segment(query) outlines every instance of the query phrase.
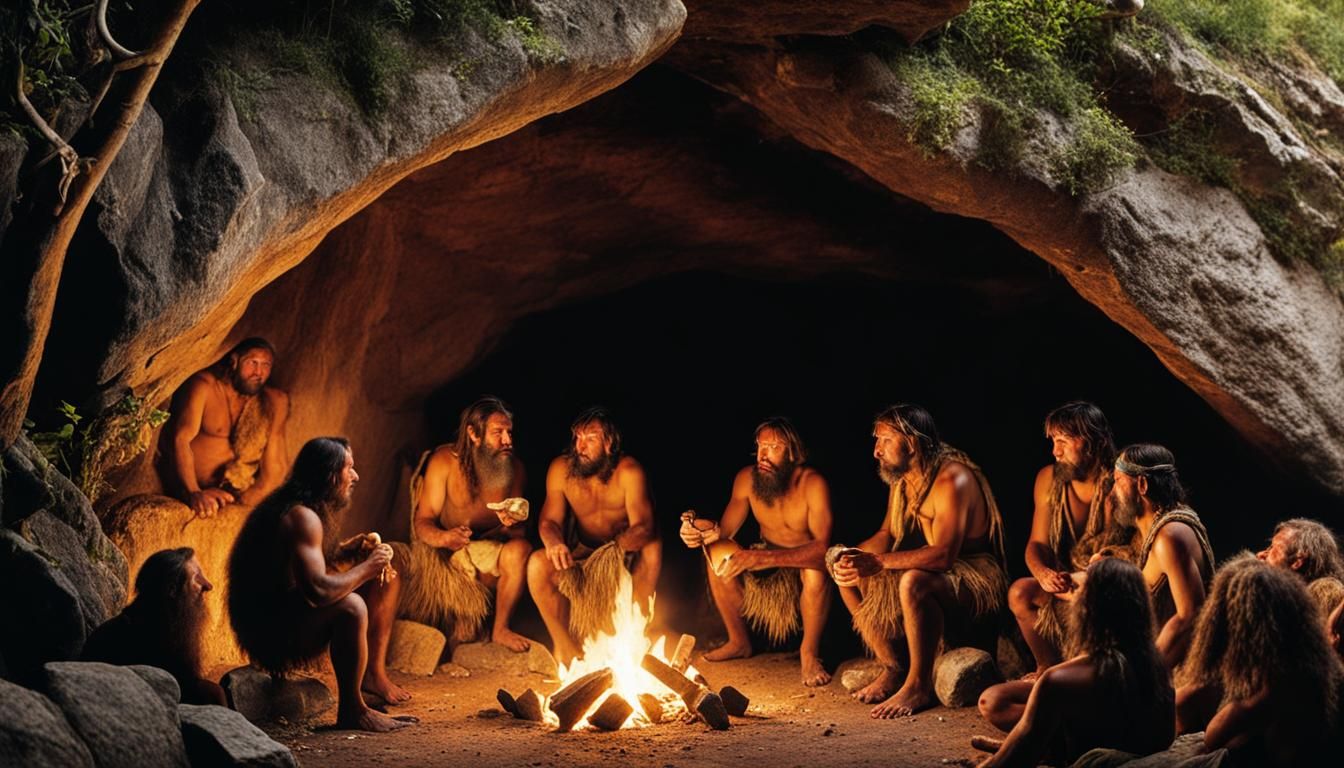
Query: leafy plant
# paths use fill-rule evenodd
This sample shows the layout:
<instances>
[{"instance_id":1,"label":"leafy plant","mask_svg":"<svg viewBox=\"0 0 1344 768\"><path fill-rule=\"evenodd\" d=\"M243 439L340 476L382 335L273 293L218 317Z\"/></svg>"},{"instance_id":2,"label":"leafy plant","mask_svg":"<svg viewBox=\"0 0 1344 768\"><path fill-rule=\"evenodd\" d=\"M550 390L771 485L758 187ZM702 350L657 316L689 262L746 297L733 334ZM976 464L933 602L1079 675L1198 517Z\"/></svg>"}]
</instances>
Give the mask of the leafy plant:
<instances>
[{"instance_id":1,"label":"leafy plant","mask_svg":"<svg viewBox=\"0 0 1344 768\"><path fill-rule=\"evenodd\" d=\"M62 422L59 428L44 432L30 432L29 437L48 462L61 468L93 503L114 488L105 479L110 472L128 463L147 449L153 431L168 421L169 413L151 406L141 398L129 394L81 427L85 419L72 404L63 401L57 410ZM30 429L36 425L30 420L24 423Z\"/></svg>"}]
</instances>

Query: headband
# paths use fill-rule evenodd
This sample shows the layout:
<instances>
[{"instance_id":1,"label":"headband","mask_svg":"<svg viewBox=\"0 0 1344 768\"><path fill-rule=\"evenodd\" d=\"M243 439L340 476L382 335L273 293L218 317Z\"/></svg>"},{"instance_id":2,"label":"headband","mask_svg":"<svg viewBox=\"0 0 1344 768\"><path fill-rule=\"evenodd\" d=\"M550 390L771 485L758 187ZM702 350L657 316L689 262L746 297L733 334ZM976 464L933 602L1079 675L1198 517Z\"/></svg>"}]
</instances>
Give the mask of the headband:
<instances>
[{"instance_id":1,"label":"headband","mask_svg":"<svg viewBox=\"0 0 1344 768\"><path fill-rule=\"evenodd\" d=\"M1175 471L1175 465L1168 463L1151 466L1147 467L1131 463L1118 456L1115 462L1115 469L1131 476L1143 476L1149 473Z\"/></svg>"}]
</instances>

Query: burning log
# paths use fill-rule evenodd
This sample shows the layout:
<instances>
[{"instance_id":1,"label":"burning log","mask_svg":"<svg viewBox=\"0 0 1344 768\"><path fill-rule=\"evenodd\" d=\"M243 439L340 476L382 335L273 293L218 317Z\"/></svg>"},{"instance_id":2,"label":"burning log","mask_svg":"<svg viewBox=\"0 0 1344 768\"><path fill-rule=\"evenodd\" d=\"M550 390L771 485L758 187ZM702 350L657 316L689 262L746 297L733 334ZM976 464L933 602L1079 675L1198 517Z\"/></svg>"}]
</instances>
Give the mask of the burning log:
<instances>
[{"instance_id":1,"label":"burning log","mask_svg":"<svg viewBox=\"0 0 1344 768\"><path fill-rule=\"evenodd\" d=\"M641 708L650 721L655 724L661 723L663 719L663 706L661 701L655 696L649 693L639 693L638 700Z\"/></svg>"},{"instance_id":2,"label":"burning log","mask_svg":"<svg viewBox=\"0 0 1344 768\"><path fill-rule=\"evenodd\" d=\"M593 715L589 718L589 722L597 728L608 731L619 730L634 708L618 693L614 692L606 698Z\"/></svg>"},{"instance_id":3,"label":"burning log","mask_svg":"<svg viewBox=\"0 0 1344 768\"><path fill-rule=\"evenodd\" d=\"M724 731L730 727L730 722L723 702L719 696L705 686L688 679L682 674L653 655L647 654L642 659L641 666L682 698L688 710L698 715L712 728Z\"/></svg>"},{"instance_id":4,"label":"burning log","mask_svg":"<svg viewBox=\"0 0 1344 768\"><path fill-rule=\"evenodd\" d=\"M517 715L520 719L541 723L544 719L544 706L541 697L533 690L529 688L516 699Z\"/></svg>"},{"instance_id":5,"label":"burning log","mask_svg":"<svg viewBox=\"0 0 1344 768\"><path fill-rule=\"evenodd\" d=\"M724 686L719 693L720 697L728 714L734 716L744 716L749 705L749 699L743 694L735 688L731 686Z\"/></svg>"},{"instance_id":6,"label":"burning log","mask_svg":"<svg viewBox=\"0 0 1344 768\"><path fill-rule=\"evenodd\" d=\"M695 636L688 634L682 634L676 646L669 665L678 672L684 673L689 665L691 656L694 650L696 640Z\"/></svg>"},{"instance_id":7,"label":"burning log","mask_svg":"<svg viewBox=\"0 0 1344 768\"><path fill-rule=\"evenodd\" d=\"M613 672L609 667L583 675L555 693L550 699L549 708L560 719L558 732L566 732L572 729L583 717L595 701L613 685Z\"/></svg>"}]
</instances>

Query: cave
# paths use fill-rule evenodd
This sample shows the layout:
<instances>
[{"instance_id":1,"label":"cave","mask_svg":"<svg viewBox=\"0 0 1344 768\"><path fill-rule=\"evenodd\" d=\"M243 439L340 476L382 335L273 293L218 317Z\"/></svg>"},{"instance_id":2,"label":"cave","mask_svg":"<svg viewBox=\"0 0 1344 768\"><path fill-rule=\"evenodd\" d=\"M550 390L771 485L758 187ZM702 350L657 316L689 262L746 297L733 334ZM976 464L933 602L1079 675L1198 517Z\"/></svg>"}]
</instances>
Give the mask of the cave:
<instances>
[{"instance_id":1,"label":"cave","mask_svg":"<svg viewBox=\"0 0 1344 768\"><path fill-rule=\"evenodd\" d=\"M1251 185L1277 206L1276 173L1302 182L1286 221L1326 240L1344 234L1344 162L1333 142L1295 139L1292 130L1338 131L1344 124L1344 93L1275 72L1288 95L1269 118L1221 90L1159 74L1130 49L1103 71L1111 112L1159 137L1187 99L1219 116L1215 138L1248 158L1241 188L1184 177L1145 157L1101 189L1066 190L1042 162L1008 169L979 162L989 113L976 113L940 154L917 143L912 94L887 57L965 10L965 1L851 4L847 14L781 1L778 14L711 1L584 2L528 4L568 58L548 61L522 39L464 35L473 59L430 63L378 119L283 67L253 94L200 85L189 58L156 96L70 246L29 408L43 430L66 399L92 415L130 393L168 409L173 391L246 337L266 337L278 350L271 384L290 394L287 458L314 436L347 436L361 480L340 520L341 536L375 530L388 542L410 540L410 477L424 453L453 439L461 408L485 393L509 403L532 511L525 535L534 544L547 464L569 446L571 418L591 404L610 408L648 477L663 549L655 628L697 636L701 651L723 640L700 554L679 544L680 512L719 517L734 473L753 460L752 428L772 414L792 418L830 489L834 543L857 544L882 524L887 491L874 469L873 414L896 401L926 405L945 440L979 462L1003 511L1009 576L1029 576L1022 554L1031 526L1033 476L1053 459L1041 422L1051 407L1081 398L1104 409L1119 445L1149 441L1169 447L1219 561L1265 545L1277 521L1299 516L1344 526L1344 300L1319 265L1287 258L1243 193ZM395 752L438 764L738 764L752 756L779 758L781 738L800 745L796 763L833 764L841 752L903 764L971 764L970 737L987 729L971 699L876 731L837 682L867 654L838 599L822 633L822 654L838 680L825 690L797 688L795 648L755 637L756 658L698 669L753 696L755 711L728 739L672 726L643 735L583 733L548 741L494 707L494 694L558 682L510 656L482 673L455 663L451 646L422 672L396 671L430 728L379 744L248 713L304 764L363 765ZM1 632L0 674L40 689L40 661L77 659L79 639L129 600L137 569L150 551L190 543L216 586L247 510L237 505L215 521L148 516L127 524L123 503L166 491L154 464L165 434L153 435L150 451L108 476L114 489L92 502L30 454L6 453L0 574L54 573L23 605L65 600L65 615L15 655ZM210 675L235 672L246 662L216 598L203 645ZM538 646L550 637L525 588L513 626ZM1021 643L1002 640L991 663L1030 662ZM249 67L267 61L255 42L232 41ZM1069 126L1046 121L1042 141L1067 143ZM331 689L331 667L309 671Z\"/></svg>"}]
</instances>

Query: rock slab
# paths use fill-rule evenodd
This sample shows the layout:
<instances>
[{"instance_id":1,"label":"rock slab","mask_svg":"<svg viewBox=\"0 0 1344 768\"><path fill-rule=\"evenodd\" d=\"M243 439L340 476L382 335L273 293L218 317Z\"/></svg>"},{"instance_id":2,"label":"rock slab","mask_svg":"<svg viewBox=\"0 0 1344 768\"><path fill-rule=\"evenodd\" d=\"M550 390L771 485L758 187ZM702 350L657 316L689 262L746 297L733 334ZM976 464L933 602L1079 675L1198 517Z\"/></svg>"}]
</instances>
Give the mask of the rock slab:
<instances>
[{"instance_id":1,"label":"rock slab","mask_svg":"<svg viewBox=\"0 0 1344 768\"><path fill-rule=\"evenodd\" d=\"M434 673L447 642L446 636L437 629L417 622L399 620L394 623L389 642L386 664L389 668L412 674L428 676Z\"/></svg>"},{"instance_id":2,"label":"rock slab","mask_svg":"<svg viewBox=\"0 0 1344 768\"><path fill-rule=\"evenodd\" d=\"M883 670L883 665L875 659L863 658L858 658L845 661L837 668L836 676L847 691L852 693L868 685L880 675Z\"/></svg>"},{"instance_id":3,"label":"rock slab","mask_svg":"<svg viewBox=\"0 0 1344 768\"><path fill-rule=\"evenodd\" d=\"M221 766L248 766L252 768L296 768L298 763L288 748L272 739L238 712L220 706L183 704L178 707L183 739L193 768Z\"/></svg>"},{"instance_id":4,"label":"rock slab","mask_svg":"<svg viewBox=\"0 0 1344 768\"><path fill-rule=\"evenodd\" d=\"M169 708L159 694L134 671L128 668L93 662L53 662L45 665L47 694L64 712L71 725L95 757L98 768L186 768L190 765L187 759L176 708Z\"/></svg>"},{"instance_id":5,"label":"rock slab","mask_svg":"<svg viewBox=\"0 0 1344 768\"><path fill-rule=\"evenodd\" d=\"M92 768L94 764L92 755L59 708L43 695L0 678L0 766L59 766L73 768Z\"/></svg>"},{"instance_id":6,"label":"rock slab","mask_svg":"<svg viewBox=\"0 0 1344 768\"><path fill-rule=\"evenodd\" d=\"M226 693L231 708L237 711L254 724L282 719L294 723L300 723L326 712L336 704L331 692L320 680L298 675L277 680L261 670L248 666L232 670L224 675L220 682Z\"/></svg>"},{"instance_id":7,"label":"rock slab","mask_svg":"<svg viewBox=\"0 0 1344 768\"><path fill-rule=\"evenodd\" d=\"M990 654L980 649L963 647L950 650L942 654L934 664L935 692L942 705L949 707L962 707L975 704L983 691L990 686L1002 682L1003 678Z\"/></svg>"},{"instance_id":8,"label":"rock slab","mask_svg":"<svg viewBox=\"0 0 1344 768\"><path fill-rule=\"evenodd\" d=\"M510 674L522 676L532 672L552 679L558 675L558 669L554 658L546 648L533 640L528 651L519 653L494 643L466 643L458 646L453 653L452 662L461 666L474 673L486 672Z\"/></svg>"}]
</instances>

